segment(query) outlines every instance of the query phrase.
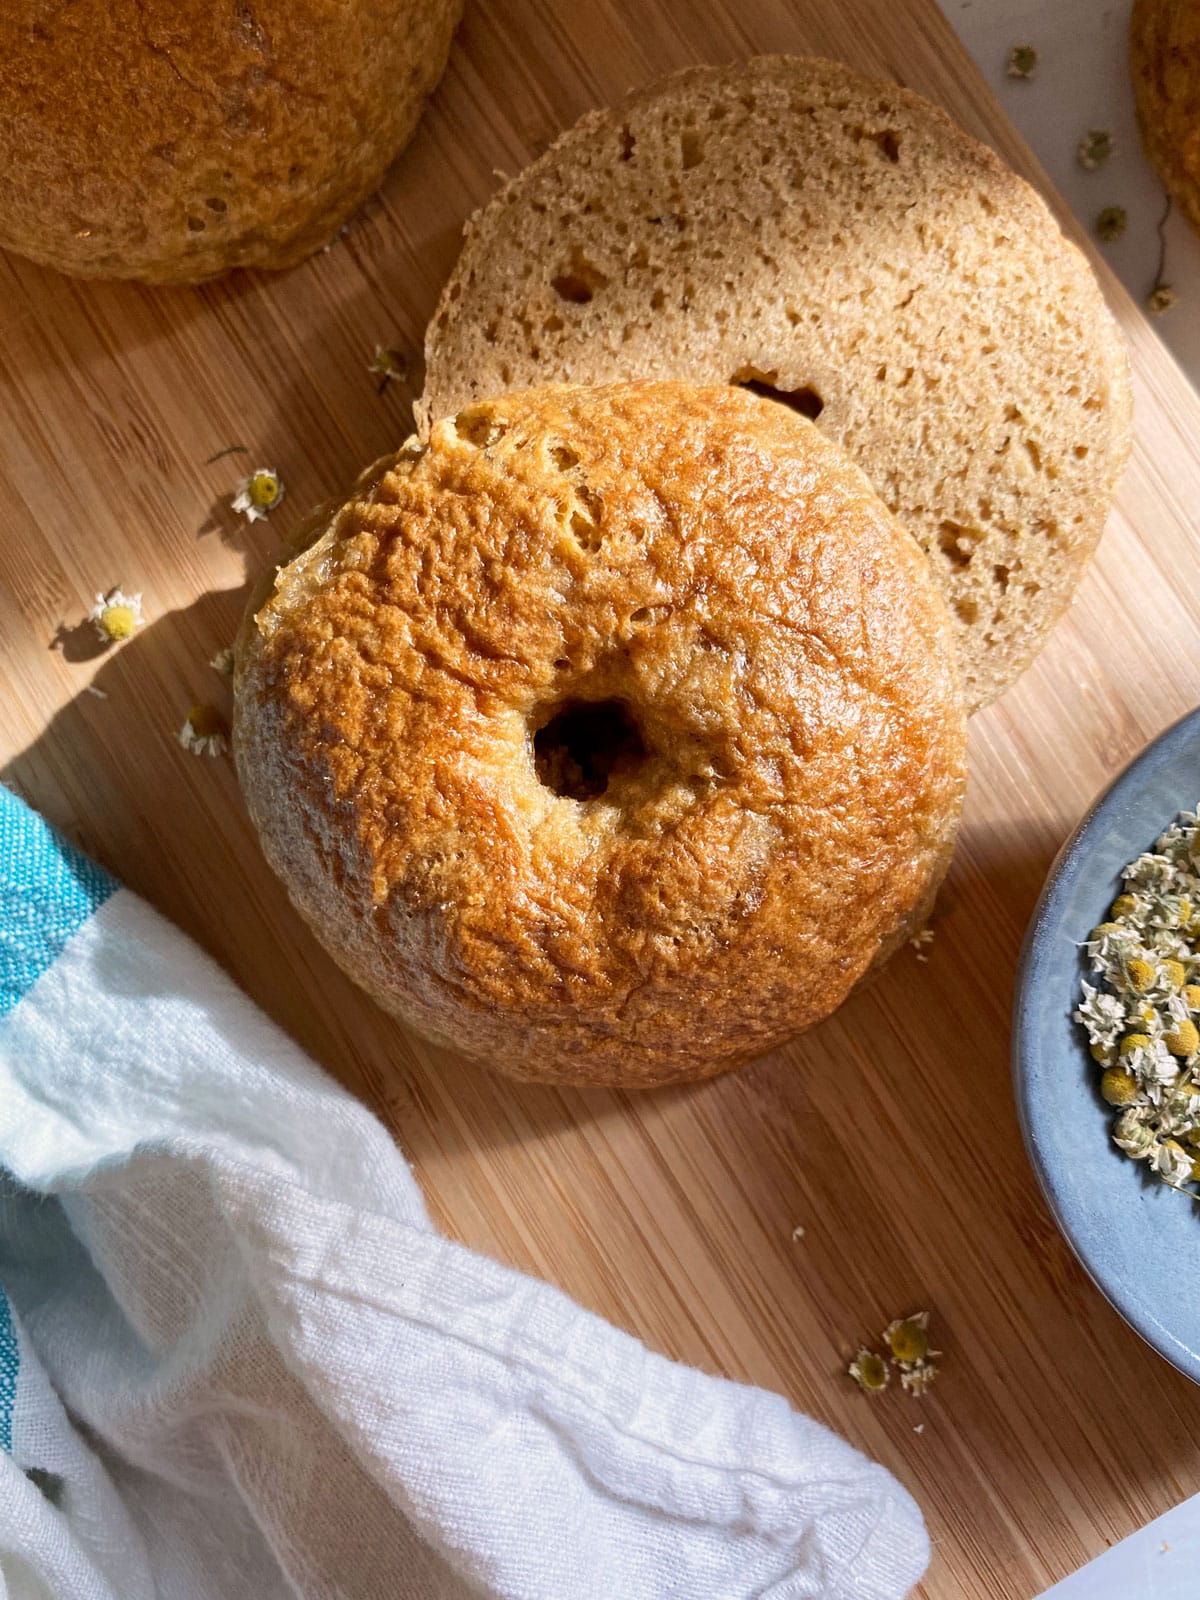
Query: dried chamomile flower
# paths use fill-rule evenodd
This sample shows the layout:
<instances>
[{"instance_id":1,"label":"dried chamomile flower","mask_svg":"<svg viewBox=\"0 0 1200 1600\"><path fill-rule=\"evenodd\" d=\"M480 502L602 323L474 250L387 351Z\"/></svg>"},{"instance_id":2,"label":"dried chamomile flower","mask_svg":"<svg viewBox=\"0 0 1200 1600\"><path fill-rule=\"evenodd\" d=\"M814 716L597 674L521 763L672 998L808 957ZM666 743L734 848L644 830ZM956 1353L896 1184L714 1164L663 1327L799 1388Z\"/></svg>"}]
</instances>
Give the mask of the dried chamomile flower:
<instances>
[{"instance_id":1,"label":"dried chamomile flower","mask_svg":"<svg viewBox=\"0 0 1200 1600\"><path fill-rule=\"evenodd\" d=\"M1039 63L1039 53L1035 46L1027 44L1013 46L1008 53L1005 70L1008 77L1017 79L1030 80L1036 75Z\"/></svg>"},{"instance_id":2,"label":"dried chamomile flower","mask_svg":"<svg viewBox=\"0 0 1200 1600\"><path fill-rule=\"evenodd\" d=\"M864 1346L860 1348L856 1356L847 1369L849 1376L867 1392L879 1392L886 1388L890 1380L889 1366L883 1357Z\"/></svg>"},{"instance_id":3,"label":"dried chamomile flower","mask_svg":"<svg viewBox=\"0 0 1200 1600\"><path fill-rule=\"evenodd\" d=\"M232 676L235 665L235 654L232 647L223 647L214 654L209 663L210 667L221 676L226 677Z\"/></svg>"},{"instance_id":4,"label":"dried chamomile flower","mask_svg":"<svg viewBox=\"0 0 1200 1600\"><path fill-rule=\"evenodd\" d=\"M239 484L232 502L232 508L235 512L243 514L252 522L264 517L281 503L285 492L283 483L277 472L270 468L258 468Z\"/></svg>"},{"instance_id":5,"label":"dried chamomile flower","mask_svg":"<svg viewBox=\"0 0 1200 1600\"><path fill-rule=\"evenodd\" d=\"M928 1332L929 1312L921 1311L891 1321L882 1333L883 1354L862 1346L849 1369L850 1374L865 1389L877 1391L887 1386L892 1368L899 1372L901 1385L906 1392L915 1395L922 1394L935 1377L940 1353L930 1347Z\"/></svg>"},{"instance_id":6,"label":"dried chamomile flower","mask_svg":"<svg viewBox=\"0 0 1200 1600\"><path fill-rule=\"evenodd\" d=\"M100 639L106 644L118 644L127 641L144 622L141 593L127 594L118 586L106 594L98 593L88 618L93 624Z\"/></svg>"},{"instance_id":7,"label":"dried chamomile flower","mask_svg":"<svg viewBox=\"0 0 1200 1600\"><path fill-rule=\"evenodd\" d=\"M1127 228L1128 220L1125 208L1117 206L1104 207L1097 215L1094 224L1096 234L1102 242L1108 243L1116 241L1123 236Z\"/></svg>"},{"instance_id":8,"label":"dried chamomile flower","mask_svg":"<svg viewBox=\"0 0 1200 1600\"><path fill-rule=\"evenodd\" d=\"M1127 888L1112 903L1109 921L1094 929L1082 948L1099 983L1082 982L1082 998L1072 1016L1085 1029L1089 1054L1099 1067L1099 1096L1117 1112L1112 1131L1113 1142L1129 1157L1144 1162L1160 1179L1200 1200L1200 1195L1185 1186L1200 1181L1200 981L1189 981L1200 967L1200 930L1194 909L1200 902L1200 820L1195 812L1184 812L1121 874Z\"/></svg>"},{"instance_id":9,"label":"dried chamomile flower","mask_svg":"<svg viewBox=\"0 0 1200 1600\"><path fill-rule=\"evenodd\" d=\"M927 926L919 930L908 942L916 952L916 959L925 963L928 959L927 947L932 943L935 936L933 929Z\"/></svg>"},{"instance_id":10,"label":"dried chamomile flower","mask_svg":"<svg viewBox=\"0 0 1200 1600\"><path fill-rule=\"evenodd\" d=\"M213 706L197 705L191 708L178 735L179 741L185 750L198 755L221 756L228 751L228 733L223 717Z\"/></svg>"},{"instance_id":11,"label":"dried chamomile flower","mask_svg":"<svg viewBox=\"0 0 1200 1600\"><path fill-rule=\"evenodd\" d=\"M1177 1186L1184 1184L1191 1180L1193 1159L1175 1139L1167 1139L1155 1145L1149 1156L1149 1163L1153 1171L1167 1182Z\"/></svg>"},{"instance_id":12,"label":"dried chamomile flower","mask_svg":"<svg viewBox=\"0 0 1200 1600\"><path fill-rule=\"evenodd\" d=\"M382 394L392 380L403 381L409 374L409 361L403 352L377 344L371 361L368 368L370 372L380 375L380 381L377 387L377 393Z\"/></svg>"},{"instance_id":13,"label":"dried chamomile flower","mask_svg":"<svg viewBox=\"0 0 1200 1600\"><path fill-rule=\"evenodd\" d=\"M1177 303L1178 294L1174 287L1165 283L1157 283L1146 299L1146 306L1149 313L1155 316L1160 315L1168 311Z\"/></svg>"},{"instance_id":14,"label":"dried chamomile flower","mask_svg":"<svg viewBox=\"0 0 1200 1600\"><path fill-rule=\"evenodd\" d=\"M1077 147L1077 158L1080 165L1087 170L1095 170L1109 160L1113 152L1114 144L1111 132L1106 129L1091 129L1082 137Z\"/></svg>"},{"instance_id":15,"label":"dried chamomile flower","mask_svg":"<svg viewBox=\"0 0 1200 1600\"><path fill-rule=\"evenodd\" d=\"M925 1359L929 1353L928 1325L929 1317L928 1312L919 1312L909 1317L893 1320L884 1331L882 1336L894 1359L901 1364L914 1363Z\"/></svg>"},{"instance_id":16,"label":"dried chamomile flower","mask_svg":"<svg viewBox=\"0 0 1200 1600\"><path fill-rule=\"evenodd\" d=\"M1143 1159L1149 1155L1155 1144L1155 1136L1144 1115L1145 1107L1135 1106L1124 1111L1114 1126L1113 1141L1127 1154L1136 1159Z\"/></svg>"}]
</instances>

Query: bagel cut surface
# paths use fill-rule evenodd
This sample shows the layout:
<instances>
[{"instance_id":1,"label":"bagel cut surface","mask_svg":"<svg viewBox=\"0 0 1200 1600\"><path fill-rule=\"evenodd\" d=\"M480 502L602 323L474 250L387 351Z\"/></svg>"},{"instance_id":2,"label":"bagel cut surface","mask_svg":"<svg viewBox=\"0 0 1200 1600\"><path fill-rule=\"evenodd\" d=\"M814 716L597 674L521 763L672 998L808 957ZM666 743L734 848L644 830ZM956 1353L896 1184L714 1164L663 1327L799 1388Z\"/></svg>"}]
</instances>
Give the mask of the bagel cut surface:
<instances>
[{"instance_id":1,"label":"bagel cut surface","mask_svg":"<svg viewBox=\"0 0 1200 1600\"><path fill-rule=\"evenodd\" d=\"M822 1018L923 918L951 854L965 781L965 719L949 616L920 550L845 456L803 418L738 388L649 383L527 389L477 403L365 473L355 493L249 610L238 647L234 743L241 783L268 860L333 958L378 1001L427 1036L518 1078L639 1086L709 1076L760 1055Z\"/></svg>"}]
</instances>

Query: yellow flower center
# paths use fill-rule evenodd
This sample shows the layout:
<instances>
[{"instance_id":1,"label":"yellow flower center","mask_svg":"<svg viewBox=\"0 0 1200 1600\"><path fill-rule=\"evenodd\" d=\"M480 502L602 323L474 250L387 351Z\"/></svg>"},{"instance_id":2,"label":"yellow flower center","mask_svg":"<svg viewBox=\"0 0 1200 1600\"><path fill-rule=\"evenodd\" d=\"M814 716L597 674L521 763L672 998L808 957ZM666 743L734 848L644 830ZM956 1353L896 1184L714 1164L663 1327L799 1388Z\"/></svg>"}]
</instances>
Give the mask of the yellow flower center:
<instances>
[{"instance_id":1,"label":"yellow flower center","mask_svg":"<svg viewBox=\"0 0 1200 1600\"><path fill-rule=\"evenodd\" d=\"M101 611L99 619L100 626L105 635L114 642L123 642L132 636L137 627L137 616L132 606L122 603L107 606Z\"/></svg>"},{"instance_id":2,"label":"yellow flower center","mask_svg":"<svg viewBox=\"0 0 1200 1600\"><path fill-rule=\"evenodd\" d=\"M913 1362L924 1359L928 1352L928 1337L926 1331L918 1323L908 1320L903 1320L888 1331L888 1342L891 1350L896 1359L903 1362Z\"/></svg>"},{"instance_id":3,"label":"yellow flower center","mask_svg":"<svg viewBox=\"0 0 1200 1600\"><path fill-rule=\"evenodd\" d=\"M1152 984L1154 977L1154 970L1150 963L1141 957L1135 957L1130 959L1126 965L1126 975L1130 988L1137 993L1143 992Z\"/></svg>"},{"instance_id":4,"label":"yellow flower center","mask_svg":"<svg viewBox=\"0 0 1200 1600\"><path fill-rule=\"evenodd\" d=\"M269 472L261 471L253 474L248 487L248 492L251 503L256 507L266 509L274 505L279 493L279 482L277 476Z\"/></svg>"},{"instance_id":5,"label":"yellow flower center","mask_svg":"<svg viewBox=\"0 0 1200 1600\"><path fill-rule=\"evenodd\" d=\"M1134 1075L1118 1065L1107 1068L1101 1076L1100 1091L1103 1099L1111 1106L1122 1106L1132 1103L1136 1098L1138 1086Z\"/></svg>"},{"instance_id":6,"label":"yellow flower center","mask_svg":"<svg viewBox=\"0 0 1200 1600\"><path fill-rule=\"evenodd\" d=\"M1148 1034L1134 1033L1125 1036L1122 1040L1119 1047L1119 1055L1126 1056L1138 1049L1148 1049L1152 1043Z\"/></svg>"},{"instance_id":7,"label":"yellow flower center","mask_svg":"<svg viewBox=\"0 0 1200 1600\"><path fill-rule=\"evenodd\" d=\"M221 734L223 730L223 722L219 712L213 706L199 705L191 708L188 714L188 721L194 735L199 738L208 738Z\"/></svg>"},{"instance_id":8,"label":"yellow flower center","mask_svg":"<svg viewBox=\"0 0 1200 1600\"><path fill-rule=\"evenodd\" d=\"M1188 1057L1194 1054L1200 1046L1200 1035L1195 1024L1189 1019L1185 1018L1176 1022L1175 1027L1163 1035L1163 1042L1172 1054L1182 1057Z\"/></svg>"}]
</instances>

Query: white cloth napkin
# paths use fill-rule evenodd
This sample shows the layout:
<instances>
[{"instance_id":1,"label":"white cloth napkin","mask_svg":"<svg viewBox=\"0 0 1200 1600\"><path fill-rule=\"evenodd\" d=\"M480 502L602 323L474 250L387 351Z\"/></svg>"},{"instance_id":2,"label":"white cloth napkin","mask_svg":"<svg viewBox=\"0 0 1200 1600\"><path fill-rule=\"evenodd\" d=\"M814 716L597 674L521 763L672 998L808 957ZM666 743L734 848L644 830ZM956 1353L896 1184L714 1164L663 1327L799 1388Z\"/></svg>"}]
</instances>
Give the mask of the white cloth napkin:
<instances>
[{"instance_id":1,"label":"white cloth napkin","mask_svg":"<svg viewBox=\"0 0 1200 1600\"><path fill-rule=\"evenodd\" d=\"M919 1511L895 1479L779 1398L673 1365L539 1283L471 1253L433 1232L412 1175L382 1127L296 1048L180 933L59 839L15 797L0 789L0 1564L3 1595L61 1600L429 1600L480 1594L546 1600L900 1599L923 1572L929 1551Z\"/></svg>"}]
</instances>

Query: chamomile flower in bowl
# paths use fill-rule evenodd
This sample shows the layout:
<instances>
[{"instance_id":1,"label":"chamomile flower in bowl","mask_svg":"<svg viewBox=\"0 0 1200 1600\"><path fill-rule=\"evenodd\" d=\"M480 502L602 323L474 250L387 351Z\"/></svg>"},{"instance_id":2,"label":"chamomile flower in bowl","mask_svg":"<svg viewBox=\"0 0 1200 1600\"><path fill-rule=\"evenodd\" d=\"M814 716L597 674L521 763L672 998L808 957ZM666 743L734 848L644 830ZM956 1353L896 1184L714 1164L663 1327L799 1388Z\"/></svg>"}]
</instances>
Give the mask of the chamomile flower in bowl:
<instances>
[{"instance_id":1,"label":"chamomile flower in bowl","mask_svg":"<svg viewBox=\"0 0 1200 1600\"><path fill-rule=\"evenodd\" d=\"M1035 1170L1058 1224L1096 1284L1131 1326L1178 1368L1200 1383L1200 1294L1180 1293L1180 1266L1200 1253L1200 817L1200 711L1195 711L1155 740L1100 796L1061 851L1050 873L1027 934L1018 975L1013 1041L1015 1087L1025 1140Z\"/></svg>"}]
</instances>

